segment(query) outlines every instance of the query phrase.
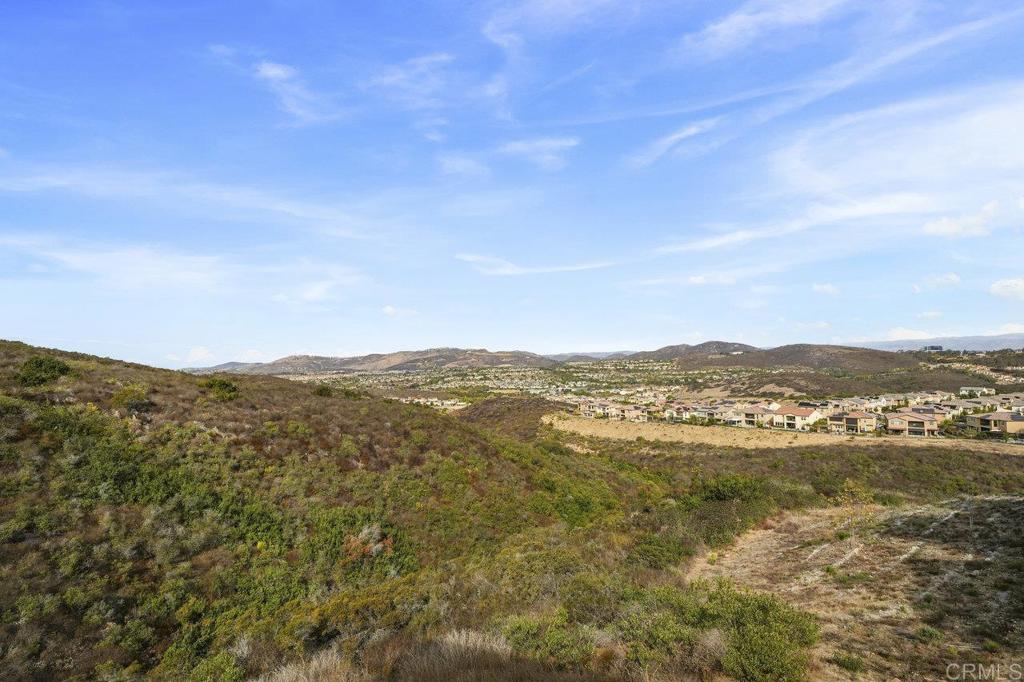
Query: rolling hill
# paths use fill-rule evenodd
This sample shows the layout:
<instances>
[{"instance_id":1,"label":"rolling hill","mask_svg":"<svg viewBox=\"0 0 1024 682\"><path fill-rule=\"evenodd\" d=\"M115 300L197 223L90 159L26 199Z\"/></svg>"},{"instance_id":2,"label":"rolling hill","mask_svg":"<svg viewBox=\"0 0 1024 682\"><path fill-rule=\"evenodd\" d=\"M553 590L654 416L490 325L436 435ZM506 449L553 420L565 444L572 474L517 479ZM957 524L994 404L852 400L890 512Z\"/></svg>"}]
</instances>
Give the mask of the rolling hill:
<instances>
[{"instance_id":1,"label":"rolling hill","mask_svg":"<svg viewBox=\"0 0 1024 682\"><path fill-rule=\"evenodd\" d=\"M685 579L689 562L788 509L834 505L852 478L890 505L902 499L914 504L959 491L979 494L1022 489L1024 458L926 449L823 447L811 457L803 450L734 452L709 446L654 448L644 441L575 441L536 424L555 406L543 400L502 398L481 402L457 416L353 391L259 375L221 374L205 377L0 340L0 679L25 680L122 680L412 682L519 680L523 682L666 682L679 679L800 680L828 662L811 659L818 632L815 617L771 595ZM1020 603L1020 587L1004 580L999 585L1011 606Z\"/></svg>"},{"instance_id":2,"label":"rolling hill","mask_svg":"<svg viewBox=\"0 0 1024 682\"><path fill-rule=\"evenodd\" d=\"M655 350L635 353L630 356L630 359L668 361L682 359L694 359L694 361L711 356L722 355L734 353L745 353L758 350L756 347L741 343L717 341L708 341L695 345L683 344L666 346Z\"/></svg>"},{"instance_id":3,"label":"rolling hill","mask_svg":"<svg viewBox=\"0 0 1024 682\"><path fill-rule=\"evenodd\" d=\"M764 350L752 348L739 355L729 355L714 357L703 355L685 355L677 358L677 364L686 368L717 367L727 366L761 368L798 367L819 370L826 369L868 373L889 371L896 369L917 367L918 359L908 355L871 349L829 345L803 344L792 344Z\"/></svg>"},{"instance_id":4,"label":"rolling hill","mask_svg":"<svg viewBox=\"0 0 1024 682\"><path fill-rule=\"evenodd\" d=\"M353 357L338 357L299 355L289 356L265 363L230 363L204 368L191 368L184 371L196 374L210 374L218 372L280 376L352 371L404 371L492 367L499 366L550 367L558 365L556 361L537 354L520 351L489 351L485 349L438 348L416 351L403 351L385 354L375 354Z\"/></svg>"},{"instance_id":5,"label":"rolling hill","mask_svg":"<svg viewBox=\"0 0 1024 682\"><path fill-rule=\"evenodd\" d=\"M947 350L986 351L993 351L1007 349L1019 349L1024 348L1024 334L1018 333L1009 334L953 337L937 337L924 339L866 342L854 345L870 348L894 351L911 351L918 350L927 345L940 345Z\"/></svg>"}]
</instances>

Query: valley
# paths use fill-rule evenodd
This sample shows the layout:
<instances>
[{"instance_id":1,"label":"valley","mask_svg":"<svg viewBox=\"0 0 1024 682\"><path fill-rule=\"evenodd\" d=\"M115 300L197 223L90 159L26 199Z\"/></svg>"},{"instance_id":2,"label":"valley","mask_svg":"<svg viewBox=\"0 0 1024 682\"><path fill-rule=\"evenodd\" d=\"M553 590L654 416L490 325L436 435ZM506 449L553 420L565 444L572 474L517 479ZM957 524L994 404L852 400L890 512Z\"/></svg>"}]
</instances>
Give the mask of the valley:
<instances>
[{"instance_id":1,"label":"valley","mask_svg":"<svg viewBox=\"0 0 1024 682\"><path fill-rule=\"evenodd\" d=\"M1024 653L1020 633L1004 624L1024 618L1020 539L1015 537L1024 460L985 442L873 439L870 446L825 434L773 433L743 442L566 429L563 403L546 397L512 394L481 396L451 414L378 396L373 387L240 374L194 375L2 341L0 348L0 410L2 674L9 679L370 680L663 680L721 678L747 680L934 678L941 662L1002 662ZM999 607L984 617L939 607L952 591Z\"/></svg>"}]
</instances>

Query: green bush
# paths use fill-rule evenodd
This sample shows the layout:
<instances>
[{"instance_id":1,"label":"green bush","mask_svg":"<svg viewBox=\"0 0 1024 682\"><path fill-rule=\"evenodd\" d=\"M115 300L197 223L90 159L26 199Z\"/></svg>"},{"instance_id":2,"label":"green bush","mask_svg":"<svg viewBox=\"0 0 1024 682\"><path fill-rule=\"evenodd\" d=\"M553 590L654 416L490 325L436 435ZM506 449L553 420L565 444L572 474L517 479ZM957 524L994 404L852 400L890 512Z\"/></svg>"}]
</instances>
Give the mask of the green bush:
<instances>
[{"instance_id":1,"label":"green bush","mask_svg":"<svg viewBox=\"0 0 1024 682\"><path fill-rule=\"evenodd\" d=\"M624 596L622 580L616 576L588 572L572 576L561 589L561 597L569 619L573 621L583 623L604 624L614 619Z\"/></svg>"},{"instance_id":2,"label":"green bush","mask_svg":"<svg viewBox=\"0 0 1024 682\"><path fill-rule=\"evenodd\" d=\"M111 399L112 406L138 412L146 411L151 408L153 404L149 398L149 389L145 384L139 383L129 383L115 392Z\"/></svg>"},{"instance_id":3,"label":"green bush","mask_svg":"<svg viewBox=\"0 0 1024 682\"><path fill-rule=\"evenodd\" d=\"M20 384L29 387L39 386L54 380L71 372L70 366L54 357L36 355L31 357L23 363L17 377Z\"/></svg>"},{"instance_id":4,"label":"green bush","mask_svg":"<svg viewBox=\"0 0 1024 682\"><path fill-rule=\"evenodd\" d=\"M589 628L567 623L565 611L560 611L552 616L544 618L536 618L528 616L514 616L507 619L501 629L506 640L513 649L530 657L552 662L562 667L584 667L594 653L594 634Z\"/></svg>"},{"instance_id":5,"label":"green bush","mask_svg":"<svg viewBox=\"0 0 1024 682\"><path fill-rule=\"evenodd\" d=\"M208 389L212 398L216 400L224 402L233 400L238 396L239 390L236 384L222 377L213 377L201 383L202 387Z\"/></svg>"},{"instance_id":6,"label":"green bush","mask_svg":"<svg viewBox=\"0 0 1024 682\"><path fill-rule=\"evenodd\" d=\"M833 664L843 669L853 673L858 673L863 672L866 666L864 660L856 655L837 652L828 660Z\"/></svg>"},{"instance_id":7,"label":"green bush","mask_svg":"<svg viewBox=\"0 0 1024 682\"><path fill-rule=\"evenodd\" d=\"M677 564L690 552L684 541L667 533L645 533L638 538L629 555L631 562L650 568L663 568Z\"/></svg>"}]
</instances>

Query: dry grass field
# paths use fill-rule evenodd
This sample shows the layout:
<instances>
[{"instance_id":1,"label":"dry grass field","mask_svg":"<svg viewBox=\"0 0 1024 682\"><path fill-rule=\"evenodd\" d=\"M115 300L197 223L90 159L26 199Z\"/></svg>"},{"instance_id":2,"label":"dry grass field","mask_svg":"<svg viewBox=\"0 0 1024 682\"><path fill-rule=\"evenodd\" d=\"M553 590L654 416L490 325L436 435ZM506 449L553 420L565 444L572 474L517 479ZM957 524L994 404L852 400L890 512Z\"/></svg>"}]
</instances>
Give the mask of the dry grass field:
<instances>
[{"instance_id":1,"label":"dry grass field","mask_svg":"<svg viewBox=\"0 0 1024 682\"><path fill-rule=\"evenodd\" d=\"M545 423L559 430L584 436L622 440L633 440L640 438L647 440L677 443L704 444L711 446L750 449L778 449L807 446L853 445L868 448L890 447L896 445L908 447L946 448L1017 455L1024 455L1024 446L989 441L936 438L909 438L865 435L847 436L818 433L790 432L765 429L747 429L723 426L700 426L683 424L643 423L590 419L575 415L549 414L544 417Z\"/></svg>"},{"instance_id":2,"label":"dry grass field","mask_svg":"<svg viewBox=\"0 0 1024 682\"><path fill-rule=\"evenodd\" d=\"M947 665L967 662L994 664L1019 661L1024 647L1024 630L1021 619L1024 602L1024 555L1018 533L1024 521L1024 496L981 496L951 500L940 504L890 509L865 507L856 512L849 508L829 508L785 515L741 536L731 548L699 558L690 566L689 579L727 578L754 589L770 592L819 618L822 637L815 649L809 675L814 680L943 680ZM992 637L1001 637L1005 644L997 646Z\"/></svg>"}]
</instances>

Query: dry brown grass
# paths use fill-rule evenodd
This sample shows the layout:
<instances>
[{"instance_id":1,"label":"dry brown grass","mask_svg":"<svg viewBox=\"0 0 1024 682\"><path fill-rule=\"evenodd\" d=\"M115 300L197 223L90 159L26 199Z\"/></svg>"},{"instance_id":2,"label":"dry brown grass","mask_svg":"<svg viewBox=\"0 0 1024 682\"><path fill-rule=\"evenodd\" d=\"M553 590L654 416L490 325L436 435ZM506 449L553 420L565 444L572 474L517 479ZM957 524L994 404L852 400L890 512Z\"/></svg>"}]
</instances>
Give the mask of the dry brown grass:
<instances>
[{"instance_id":1,"label":"dry brown grass","mask_svg":"<svg viewBox=\"0 0 1024 682\"><path fill-rule=\"evenodd\" d=\"M1024 652L1024 636L1013 632L1012 622L1020 622L1021 596L1019 529L1024 519L1024 496L993 496L953 500L940 504L898 509L866 508L859 530L850 526L858 520L847 508L832 508L788 515L742 536L731 549L698 558L689 569L689 579L727 578L755 589L774 593L796 607L817 614L823 631L810 677L816 680L850 680L849 672L831 662L838 656L851 656L864 661L858 680L909 680L942 679L948 663L1019 660ZM984 642L990 638L1001 639L999 652L987 652Z\"/></svg>"},{"instance_id":2,"label":"dry brown grass","mask_svg":"<svg viewBox=\"0 0 1024 682\"><path fill-rule=\"evenodd\" d=\"M764 429L751 429L723 426L700 426L684 424L642 423L585 418L580 416L559 414L542 417L545 423L559 430L584 436L620 440L635 440L639 438L652 441L700 444L722 447L764 450L809 446L851 445L868 448L889 447L896 445L908 447L947 448L1024 456L1024 447L1006 443L972 440L937 438L912 438L865 435L852 436Z\"/></svg>"},{"instance_id":3,"label":"dry brown grass","mask_svg":"<svg viewBox=\"0 0 1024 682\"><path fill-rule=\"evenodd\" d=\"M625 678L611 677L591 672L586 674L556 669L541 662L520 658L501 637L474 630L453 630L436 639L424 642L411 642L403 638L386 639L370 649L364 656L364 667L354 667L334 648L329 648L305 660L290 664L259 678L256 682L593 682L615 682Z\"/></svg>"}]
</instances>

